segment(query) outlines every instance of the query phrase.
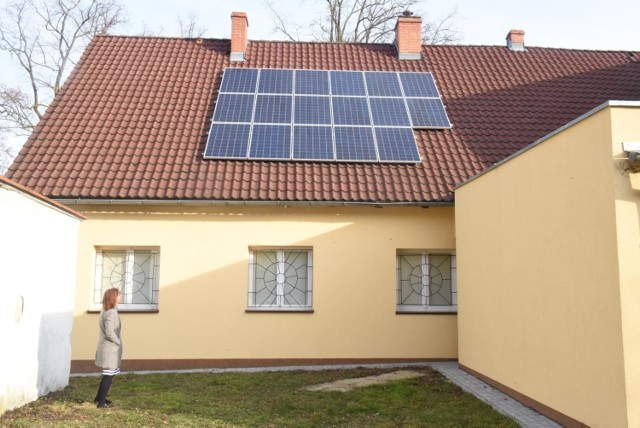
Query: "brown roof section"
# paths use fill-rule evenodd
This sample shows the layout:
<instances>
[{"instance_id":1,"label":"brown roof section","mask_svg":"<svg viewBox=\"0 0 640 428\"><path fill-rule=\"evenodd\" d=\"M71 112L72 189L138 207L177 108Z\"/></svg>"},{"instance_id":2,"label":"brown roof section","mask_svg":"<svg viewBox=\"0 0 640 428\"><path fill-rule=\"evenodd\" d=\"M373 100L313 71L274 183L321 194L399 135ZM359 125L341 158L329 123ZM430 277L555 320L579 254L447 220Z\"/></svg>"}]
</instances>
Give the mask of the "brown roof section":
<instances>
[{"instance_id":1,"label":"brown roof section","mask_svg":"<svg viewBox=\"0 0 640 428\"><path fill-rule=\"evenodd\" d=\"M94 39L68 81L9 170L8 177L54 199L147 199L308 202L424 203L453 201L453 187L607 100L640 100L640 53L570 50L529 47L523 52L514 52L505 47L469 46L424 46L421 60L398 60L394 45L307 43L250 41L245 62L229 62L230 40L208 40L103 36ZM377 164L216 160L202 159L223 69L228 66L321 69L430 71L434 74L454 128L450 130L415 130L422 164Z\"/></svg>"}]
</instances>

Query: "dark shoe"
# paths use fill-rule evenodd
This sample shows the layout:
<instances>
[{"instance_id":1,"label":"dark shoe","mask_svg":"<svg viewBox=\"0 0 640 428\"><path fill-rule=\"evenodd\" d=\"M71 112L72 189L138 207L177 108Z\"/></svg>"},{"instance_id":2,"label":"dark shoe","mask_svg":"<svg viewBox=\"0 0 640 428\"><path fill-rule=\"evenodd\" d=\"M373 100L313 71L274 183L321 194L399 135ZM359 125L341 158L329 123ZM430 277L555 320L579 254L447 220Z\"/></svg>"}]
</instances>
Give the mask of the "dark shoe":
<instances>
[{"instance_id":1,"label":"dark shoe","mask_svg":"<svg viewBox=\"0 0 640 428\"><path fill-rule=\"evenodd\" d=\"M112 404L112 401L108 399L105 399L105 403L108 407L109 406ZM98 404L98 400L96 397L94 400L95 405L96 404Z\"/></svg>"},{"instance_id":2,"label":"dark shoe","mask_svg":"<svg viewBox=\"0 0 640 428\"><path fill-rule=\"evenodd\" d=\"M107 402L103 403L99 403L97 404L97 408L108 408L112 407L111 404L111 402Z\"/></svg>"}]
</instances>

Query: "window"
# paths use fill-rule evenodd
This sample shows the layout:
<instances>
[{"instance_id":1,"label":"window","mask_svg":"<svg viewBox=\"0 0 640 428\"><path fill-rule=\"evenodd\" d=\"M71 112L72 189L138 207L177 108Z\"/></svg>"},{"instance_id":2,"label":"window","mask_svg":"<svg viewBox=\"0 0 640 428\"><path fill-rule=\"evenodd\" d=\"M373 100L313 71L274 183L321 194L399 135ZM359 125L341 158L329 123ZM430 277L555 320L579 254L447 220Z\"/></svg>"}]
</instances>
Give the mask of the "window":
<instances>
[{"instance_id":1,"label":"window","mask_svg":"<svg viewBox=\"0 0 640 428\"><path fill-rule=\"evenodd\" d=\"M457 308L456 267L456 256L451 254L423 252L397 254L397 312L455 312Z\"/></svg>"},{"instance_id":2,"label":"window","mask_svg":"<svg viewBox=\"0 0 640 428\"><path fill-rule=\"evenodd\" d=\"M122 295L119 310L156 310L158 305L158 293L159 251L155 250L131 249L109 250L97 250L94 292L94 304L100 308L103 294L107 289L115 287L120 289Z\"/></svg>"},{"instance_id":3,"label":"window","mask_svg":"<svg viewBox=\"0 0 640 428\"><path fill-rule=\"evenodd\" d=\"M266 249L262 250L252 250L250 254L248 306L250 310L303 311L309 311L312 307L312 251L304 249Z\"/></svg>"}]
</instances>

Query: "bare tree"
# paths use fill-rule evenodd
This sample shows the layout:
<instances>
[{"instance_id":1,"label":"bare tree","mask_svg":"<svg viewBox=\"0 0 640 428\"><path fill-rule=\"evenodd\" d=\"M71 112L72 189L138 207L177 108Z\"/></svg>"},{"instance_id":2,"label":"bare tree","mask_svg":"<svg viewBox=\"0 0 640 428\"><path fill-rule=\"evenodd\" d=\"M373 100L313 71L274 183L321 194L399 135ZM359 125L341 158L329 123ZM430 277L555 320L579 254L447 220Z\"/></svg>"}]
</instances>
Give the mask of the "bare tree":
<instances>
[{"instance_id":1,"label":"bare tree","mask_svg":"<svg viewBox=\"0 0 640 428\"><path fill-rule=\"evenodd\" d=\"M54 97L60 90L71 69L92 37L97 35L106 33L124 20L124 11L122 6L114 0L22 0L6 7L0 26L0 50L7 51L16 62L25 83L23 87L0 85L0 128L24 135L31 132Z\"/></svg>"},{"instance_id":2,"label":"bare tree","mask_svg":"<svg viewBox=\"0 0 640 428\"><path fill-rule=\"evenodd\" d=\"M34 100L30 100L28 94L21 89L16 87L11 87L5 84L0 84L0 129L10 130L18 134L22 134L27 133L34 128L38 117L37 113L34 114L35 110L39 111L40 107L38 100L36 87Z\"/></svg>"},{"instance_id":3,"label":"bare tree","mask_svg":"<svg viewBox=\"0 0 640 428\"><path fill-rule=\"evenodd\" d=\"M424 44L438 45L455 43L460 41L461 37L460 32L457 27L455 21L460 16L456 7L451 12L435 21L429 21L423 22L422 33L422 40Z\"/></svg>"},{"instance_id":4,"label":"bare tree","mask_svg":"<svg viewBox=\"0 0 640 428\"><path fill-rule=\"evenodd\" d=\"M405 11L410 10L419 13L420 0L325 0L323 16L309 25L297 23L276 9L272 1L268 0L264 3L270 10L274 18L274 31L293 41L301 40L300 34L306 28L311 28L313 32L312 36L315 40L341 43L345 42L364 43L383 43L393 41L395 26L398 17ZM423 42L430 44L452 43L459 40L459 34L455 26L455 19L458 14L455 9L439 21L427 21L423 23Z\"/></svg>"},{"instance_id":5,"label":"bare tree","mask_svg":"<svg viewBox=\"0 0 640 428\"><path fill-rule=\"evenodd\" d=\"M197 21L197 15L192 11L185 19L180 15L178 18L178 23L179 27L180 37L187 38L200 38L207 32L207 28L201 27Z\"/></svg>"},{"instance_id":6,"label":"bare tree","mask_svg":"<svg viewBox=\"0 0 640 428\"><path fill-rule=\"evenodd\" d=\"M8 169L15 155L14 155L13 151L10 146L6 143L4 135L0 134L0 175L3 175Z\"/></svg>"},{"instance_id":7,"label":"bare tree","mask_svg":"<svg viewBox=\"0 0 640 428\"><path fill-rule=\"evenodd\" d=\"M273 1L269 0L265 2L266 7L270 10L273 17L273 26L274 32L281 34L289 41L298 41L302 39L301 33L303 33L308 26L299 23L287 17L279 11L276 8Z\"/></svg>"}]
</instances>

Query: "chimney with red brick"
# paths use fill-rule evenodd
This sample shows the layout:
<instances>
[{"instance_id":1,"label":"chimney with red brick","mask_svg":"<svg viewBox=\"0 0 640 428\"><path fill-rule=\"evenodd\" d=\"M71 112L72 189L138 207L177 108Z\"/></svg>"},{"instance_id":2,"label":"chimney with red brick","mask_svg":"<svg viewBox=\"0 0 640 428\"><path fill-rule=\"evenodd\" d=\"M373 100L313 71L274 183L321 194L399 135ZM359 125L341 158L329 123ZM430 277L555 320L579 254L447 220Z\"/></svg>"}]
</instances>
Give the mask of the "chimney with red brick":
<instances>
[{"instance_id":1,"label":"chimney with red brick","mask_svg":"<svg viewBox=\"0 0 640 428\"><path fill-rule=\"evenodd\" d=\"M230 61L245 61L245 54L248 42L247 37L248 20L246 12L232 12L231 17L232 24L231 27L231 46Z\"/></svg>"},{"instance_id":2,"label":"chimney with red brick","mask_svg":"<svg viewBox=\"0 0 640 428\"><path fill-rule=\"evenodd\" d=\"M522 30L512 29L507 35L506 39L507 41L507 46L510 50L515 51L525 51L524 38L525 32Z\"/></svg>"},{"instance_id":3,"label":"chimney with red brick","mask_svg":"<svg viewBox=\"0 0 640 428\"><path fill-rule=\"evenodd\" d=\"M401 60L417 60L421 59L422 36L421 18L413 15L410 11L406 11L398 18L395 29L395 43L398 53L398 58Z\"/></svg>"}]
</instances>

